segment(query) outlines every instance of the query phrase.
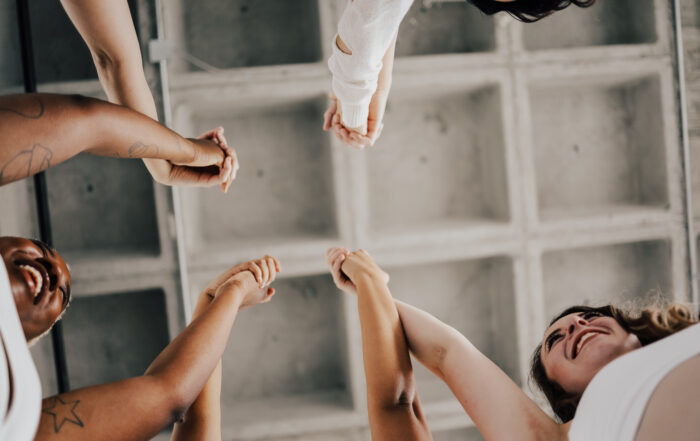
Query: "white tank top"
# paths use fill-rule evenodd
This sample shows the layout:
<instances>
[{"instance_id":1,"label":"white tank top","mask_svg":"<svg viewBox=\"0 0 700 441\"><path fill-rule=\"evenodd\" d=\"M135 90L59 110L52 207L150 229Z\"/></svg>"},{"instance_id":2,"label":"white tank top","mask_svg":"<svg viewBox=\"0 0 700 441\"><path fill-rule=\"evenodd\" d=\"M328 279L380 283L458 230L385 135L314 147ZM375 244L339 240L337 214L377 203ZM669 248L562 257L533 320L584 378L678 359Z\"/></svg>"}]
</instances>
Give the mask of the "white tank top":
<instances>
[{"instance_id":1,"label":"white tank top","mask_svg":"<svg viewBox=\"0 0 700 441\"><path fill-rule=\"evenodd\" d=\"M675 367L694 356L700 354L700 324L696 324L684 330L622 356L605 366L592 380L586 389L581 399L569 431L569 441L633 441L650 397L661 380Z\"/></svg>"},{"instance_id":2,"label":"white tank top","mask_svg":"<svg viewBox=\"0 0 700 441\"><path fill-rule=\"evenodd\" d=\"M9 281L4 264L0 258L0 441L29 441L33 440L39 421L41 402L41 388L39 378L23 333L13 298Z\"/></svg>"}]
</instances>

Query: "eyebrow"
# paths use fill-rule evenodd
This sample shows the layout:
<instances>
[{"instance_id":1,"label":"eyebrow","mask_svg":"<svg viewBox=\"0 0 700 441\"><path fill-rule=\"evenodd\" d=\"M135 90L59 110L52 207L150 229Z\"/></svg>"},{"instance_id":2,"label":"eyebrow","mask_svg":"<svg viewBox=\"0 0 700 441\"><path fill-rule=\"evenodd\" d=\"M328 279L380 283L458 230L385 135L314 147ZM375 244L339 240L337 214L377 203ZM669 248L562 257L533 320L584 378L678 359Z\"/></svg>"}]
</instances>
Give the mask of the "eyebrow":
<instances>
[{"instance_id":1,"label":"eyebrow","mask_svg":"<svg viewBox=\"0 0 700 441\"><path fill-rule=\"evenodd\" d=\"M31 242L34 244L39 248L40 248L45 257L49 254L53 257L55 257L55 253L54 250L41 241L32 239Z\"/></svg>"}]
</instances>

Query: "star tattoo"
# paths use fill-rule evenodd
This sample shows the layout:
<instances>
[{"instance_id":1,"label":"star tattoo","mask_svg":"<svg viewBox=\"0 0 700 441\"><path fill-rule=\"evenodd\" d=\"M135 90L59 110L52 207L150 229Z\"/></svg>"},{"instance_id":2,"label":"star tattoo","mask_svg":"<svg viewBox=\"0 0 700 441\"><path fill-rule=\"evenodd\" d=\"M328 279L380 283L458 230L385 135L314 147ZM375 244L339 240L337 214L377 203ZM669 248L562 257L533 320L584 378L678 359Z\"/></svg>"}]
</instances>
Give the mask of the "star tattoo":
<instances>
[{"instance_id":1,"label":"star tattoo","mask_svg":"<svg viewBox=\"0 0 700 441\"><path fill-rule=\"evenodd\" d=\"M80 427L84 427L83 423L75 412L76 407L80 402L80 400L64 402L59 396L52 398L50 404L41 411L44 413L53 416L54 427L55 433L59 433L64 424L67 422Z\"/></svg>"}]
</instances>

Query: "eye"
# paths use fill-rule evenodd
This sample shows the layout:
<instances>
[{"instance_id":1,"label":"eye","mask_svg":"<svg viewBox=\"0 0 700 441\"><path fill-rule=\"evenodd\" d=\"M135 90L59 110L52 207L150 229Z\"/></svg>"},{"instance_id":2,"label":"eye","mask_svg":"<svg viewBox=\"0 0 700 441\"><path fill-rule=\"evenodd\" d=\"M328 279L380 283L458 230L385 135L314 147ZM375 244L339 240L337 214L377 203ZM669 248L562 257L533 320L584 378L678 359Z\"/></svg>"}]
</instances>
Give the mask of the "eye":
<instances>
[{"instance_id":1,"label":"eye","mask_svg":"<svg viewBox=\"0 0 700 441\"><path fill-rule=\"evenodd\" d=\"M585 319L585 320L589 320L593 318L600 317L602 316L602 314L598 312L594 311L589 311L582 314L581 317Z\"/></svg>"},{"instance_id":2,"label":"eye","mask_svg":"<svg viewBox=\"0 0 700 441\"><path fill-rule=\"evenodd\" d=\"M555 342L559 340L562 336L562 335L557 333L557 334L550 336L550 337L547 341L547 346L548 350L551 350L552 347Z\"/></svg>"}]
</instances>

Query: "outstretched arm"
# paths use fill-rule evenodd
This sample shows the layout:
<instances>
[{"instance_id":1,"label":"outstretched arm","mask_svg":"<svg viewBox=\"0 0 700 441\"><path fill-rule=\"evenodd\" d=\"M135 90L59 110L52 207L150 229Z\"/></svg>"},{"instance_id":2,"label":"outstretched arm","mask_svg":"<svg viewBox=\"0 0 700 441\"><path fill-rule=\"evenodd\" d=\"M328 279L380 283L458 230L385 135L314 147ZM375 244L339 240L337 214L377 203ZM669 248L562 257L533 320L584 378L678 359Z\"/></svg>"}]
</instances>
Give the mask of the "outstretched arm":
<instances>
[{"instance_id":1,"label":"outstretched arm","mask_svg":"<svg viewBox=\"0 0 700 441\"><path fill-rule=\"evenodd\" d=\"M242 271L208 292L214 293L211 304L176 338L164 349L142 376L103 385L88 387L45 399L36 440L68 440L77 441L102 439L125 440L150 439L171 422L180 420L200 392L217 365L225 348L232 325L239 310L269 300L274 291L267 286L274 279L276 272L272 258L266 257L255 262L263 268L268 277L262 280L263 289L250 271Z\"/></svg>"},{"instance_id":2,"label":"outstretched arm","mask_svg":"<svg viewBox=\"0 0 700 441\"><path fill-rule=\"evenodd\" d=\"M145 77L139 44L130 13L128 4L125 0L111 1L77 0L61 0L62 5L89 48L98 73L99 80L110 102L122 105L141 113L157 121L158 117L154 100ZM165 160L157 159L144 159L144 163L155 180L165 185L190 185L202 182L202 178L212 178L212 173L206 170L177 166ZM230 148L230 164L224 164L227 168L226 173L218 174L218 179L210 179L211 186L222 180L222 190L226 191L235 175L235 152ZM226 141L222 138L211 137L224 146Z\"/></svg>"},{"instance_id":3,"label":"outstretched arm","mask_svg":"<svg viewBox=\"0 0 700 441\"><path fill-rule=\"evenodd\" d=\"M222 373L222 363L220 359L215 369L197 398L187 411L182 419L174 425L171 441L221 441L221 408L220 404ZM228 272L221 275L220 279L224 280L241 271L251 271L263 287L266 276L263 274L263 269L268 269L274 273L281 270L279 262L274 257L266 256L267 266L259 265L255 262L249 262L233 267ZM193 314L194 319L200 316L208 307L213 298L212 294L205 291L200 295ZM274 289L268 293L269 297L274 294ZM214 286L220 282L214 281Z\"/></svg>"},{"instance_id":4,"label":"outstretched arm","mask_svg":"<svg viewBox=\"0 0 700 441\"><path fill-rule=\"evenodd\" d=\"M422 411L415 386L410 358L401 323L388 288L386 274L375 264L370 256L363 250L351 253L341 249L330 249L327 254L327 260L333 272L347 274L347 281L356 288L362 335L363 356L366 379L369 420L372 437L375 441L388 440L432 440Z\"/></svg>"},{"instance_id":5,"label":"outstretched arm","mask_svg":"<svg viewBox=\"0 0 700 441\"><path fill-rule=\"evenodd\" d=\"M149 118L135 111L99 100L75 95L36 94L0 96L0 185L25 178L62 162L82 152L121 158L152 158L168 160L174 163L194 167L221 167L224 160L224 153L215 142L208 140L186 139ZM203 178L202 185L209 185L207 178Z\"/></svg>"},{"instance_id":6,"label":"outstretched arm","mask_svg":"<svg viewBox=\"0 0 700 441\"><path fill-rule=\"evenodd\" d=\"M460 333L431 315L417 308L399 301L394 302L400 315L411 351L416 358L449 386L487 441L508 440L554 440L567 439L562 427L548 416L495 364L475 347Z\"/></svg>"},{"instance_id":7,"label":"outstretched arm","mask_svg":"<svg viewBox=\"0 0 700 441\"><path fill-rule=\"evenodd\" d=\"M491 441L523 440L527 441L542 440L554 441L567 439L567 426L557 424L548 416L497 366L468 341L461 333L424 311L394 299L394 304L401 321L409 349L418 360L440 378L449 386L486 440ZM330 249L327 258L336 286L347 292L354 293L357 287L340 268L349 251L343 248Z\"/></svg>"}]
</instances>

